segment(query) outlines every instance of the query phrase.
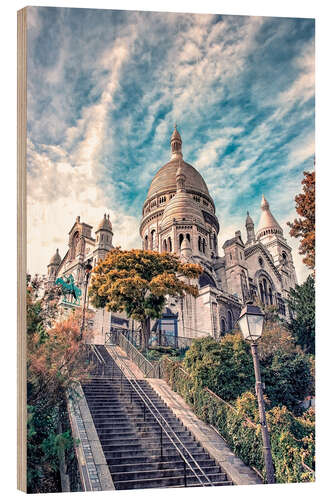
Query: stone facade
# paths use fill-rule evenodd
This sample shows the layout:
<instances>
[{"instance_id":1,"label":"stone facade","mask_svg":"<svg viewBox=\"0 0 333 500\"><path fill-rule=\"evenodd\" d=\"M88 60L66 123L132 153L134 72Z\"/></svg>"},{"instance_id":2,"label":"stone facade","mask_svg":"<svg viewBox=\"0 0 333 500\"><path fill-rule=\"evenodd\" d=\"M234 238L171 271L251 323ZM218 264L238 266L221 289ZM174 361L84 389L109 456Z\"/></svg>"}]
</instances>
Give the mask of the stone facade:
<instances>
[{"instance_id":1,"label":"stone facade","mask_svg":"<svg viewBox=\"0 0 333 500\"><path fill-rule=\"evenodd\" d=\"M215 204L209 193L206 183L198 171L183 160L182 147L182 140L176 126L170 141L171 149L171 159L158 171L153 179L143 206L140 233L143 248L161 252L170 251L179 255L186 261L199 264L205 269L198 281L199 295L196 299L188 296L177 301L173 299L169 301L168 306L174 314L178 316L178 336L194 338L209 335L217 338L232 329L238 317L243 303L250 298L259 298L265 305L276 305L282 317L288 315L285 303L288 292L297 282L291 249L283 235L282 229L270 211L269 204L263 195L261 206L262 214L256 233L253 221L248 212L245 224L247 240L244 244L240 230L236 232L234 237L223 243L223 255L219 256L218 239L220 225L215 213Z\"/></svg>"},{"instance_id":2,"label":"stone facade","mask_svg":"<svg viewBox=\"0 0 333 500\"><path fill-rule=\"evenodd\" d=\"M56 278L66 276L72 275L77 286L81 288L84 282L84 264L89 260L94 267L100 259L104 259L107 253L113 248L112 241L113 236L112 227L109 217L105 214L95 232L95 239L92 235L92 226L80 221L80 216L77 217L75 222L69 233L68 246L68 250L63 258L60 257L58 249L48 265L47 280L47 286L51 285L55 282Z\"/></svg>"},{"instance_id":3,"label":"stone facade","mask_svg":"<svg viewBox=\"0 0 333 500\"><path fill-rule=\"evenodd\" d=\"M152 180L142 211L142 217L139 229L143 248L160 252L174 252L185 261L200 264L204 270L198 281L199 294L197 298L186 296L181 299L170 299L167 304L167 316L173 315L177 324L175 331L179 337L195 338L208 335L218 338L232 329L239 316L243 303L250 298L259 298L263 304L277 306L281 316L288 317L288 312L285 302L289 289L297 283L291 248L284 237L282 229L272 214L267 200L262 196L260 221L256 232L253 221L248 212L245 222L246 242L242 237L241 231L236 231L235 236L222 244L223 255L219 255L218 237L220 225L215 213L215 205L203 178L195 168L183 160L182 140L176 126L171 138L171 160L160 168ZM57 249L48 266L47 285L53 284L57 277L73 275L76 285L83 288L85 261L90 260L93 266L112 249L112 226L108 216L105 215L92 237L92 227L78 218L69 233L68 251L62 260ZM112 324L112 316L107 315L107 319L98 317L103 323L103 329L107 328L105 321ZM124 321L123 315L116 315L114 321Z\"/></svg>"}]
</instances>

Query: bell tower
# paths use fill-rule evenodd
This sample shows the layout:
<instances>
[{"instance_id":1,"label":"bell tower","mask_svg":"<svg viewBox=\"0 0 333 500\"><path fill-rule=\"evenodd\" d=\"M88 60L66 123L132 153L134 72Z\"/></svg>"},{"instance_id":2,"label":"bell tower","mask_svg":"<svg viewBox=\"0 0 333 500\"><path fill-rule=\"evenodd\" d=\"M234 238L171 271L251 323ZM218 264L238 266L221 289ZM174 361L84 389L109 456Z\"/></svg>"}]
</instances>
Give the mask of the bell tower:
<instances>
[{"instance_id":1,"label":"bell tower","mask_svg":"<svg viewBox=\"0 0 333 500\"><path fill-rule=\"evenodd\" d=\"M104 214L104 216L99 225L95 233L96 235L96 248L94 252L94 255L96 259L96 262L100 260L105 258L106 254L113 248L112 240L113 236L112 226L109 215Z\"/></svg>"}]
</instances>

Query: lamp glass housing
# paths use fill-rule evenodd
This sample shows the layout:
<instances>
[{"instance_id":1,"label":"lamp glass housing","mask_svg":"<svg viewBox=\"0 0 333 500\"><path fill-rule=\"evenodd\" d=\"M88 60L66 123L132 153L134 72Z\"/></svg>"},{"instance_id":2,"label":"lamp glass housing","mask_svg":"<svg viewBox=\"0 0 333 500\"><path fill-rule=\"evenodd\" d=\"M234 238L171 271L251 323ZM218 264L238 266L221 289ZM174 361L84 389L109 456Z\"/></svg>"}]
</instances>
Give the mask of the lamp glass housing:
<instances>
[{"instance_id":1,"label":"lamp glass housing","mask_svg":"<svg viewBox=\"0 0 333 500\"><path fill-rule=\"evenodd\" d=\"M261 337L263 329L264 316L259 307L250 305L246 305L244 309L242 310L241 315L238 321L244 339L248 341L255 342Z\"/></svg>"}]
</instances>

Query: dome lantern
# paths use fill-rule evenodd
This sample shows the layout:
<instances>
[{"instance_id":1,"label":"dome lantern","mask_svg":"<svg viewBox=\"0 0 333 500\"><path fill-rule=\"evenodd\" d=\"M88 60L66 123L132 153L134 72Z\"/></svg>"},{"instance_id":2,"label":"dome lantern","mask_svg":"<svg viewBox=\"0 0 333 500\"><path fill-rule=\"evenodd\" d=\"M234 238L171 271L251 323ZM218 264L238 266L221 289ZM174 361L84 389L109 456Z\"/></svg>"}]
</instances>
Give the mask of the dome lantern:
<instances>
[{"instance_id":1,"label":"dome lantern","mask_svg":"<svg viewBox=\"0 0 333 500\"><path fill-rule=\"evenodd\" d=\"M175 127L172 135L170 140L171 148L172 155L171 156L172 159L177 158L181 158L183 157L182 152L182 140L180 135L177 129L177 125L175 123Z\"/></svg>"}]
</instances>

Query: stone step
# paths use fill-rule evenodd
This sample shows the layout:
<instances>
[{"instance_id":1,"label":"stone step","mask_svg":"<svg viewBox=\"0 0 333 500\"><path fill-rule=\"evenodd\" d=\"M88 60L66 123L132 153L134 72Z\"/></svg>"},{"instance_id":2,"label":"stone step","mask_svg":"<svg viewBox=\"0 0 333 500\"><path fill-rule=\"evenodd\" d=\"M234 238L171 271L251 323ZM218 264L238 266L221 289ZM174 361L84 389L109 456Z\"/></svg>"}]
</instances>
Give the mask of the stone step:
<instances>
[{"instance_id":1,"label":"stone step","mask_svg":"<svg viewBox=\"0 0 333 500\"><path fill-rule=\"evenodd\" d=\"M120 490L152 488L163 488L173 486L185 486L184 475L178 475L171 477L163 477L137 480L131 480L119 481L115 482L115 487ZM198 485L200 486L203 485L209 486L209 483L202 478L202 483L194 476L189 478L187 482L187 487ZM228 481L221 481L219 475L216 475L216 481L214 481L215 476L212 476L212 481L216 486L229 485L232 483Z\"/></svg>"},{"instance_id":2,"label":"stone step","mask_svg":"<svg viewBox=\"0 0 333 500\"><path fill-rule=\"evenodd\" d=\"M120 423L116 421L108 421L104 423L98 423L94 422L96 428L98 432L110 430L114 432L118 429L120 430L125 429L137 430L138 432L142 432L148 430L154 430L158 431L160 428L158 424L153 422L142 422L130 423L129 421ZM179 424L180 425L171 425L172 430L177 433L177 432L181 432L186 431L185 427Z\"/></svg>"},{"instance_id":3,"label":"stone step","mask_svg":"<svg viewBox=\"0 0 333 500\"><path fill-rule=\"evenodd\" d=\"M140 431L136 431L129 429L123 432L119 431L121 430L116 430L113 432L109 430L101 430L99 433L101 439L105 439L107 436L111 439L125 439L146 438L152 438L159 437L159 431L151 432L151 429ZM189 431L183 431L175 433L178 438L181 439L192 437ZM166 439L166 437L163 438Z\"/></svg>"},{"instance_id":4,"label":"stone step","mask_svg":"<svg viewBox=\"0 0 333 500\"><path fill-rule=\"evenodd\" d=\"M93 416L93 420L97 423L97 425L110 422L127 423L131 418L125 415L121 417L111 415L109 416ZM135 423L141 424L148 423L156 423L156 421L152 415L147 415L146 413L145 419L143 415L139 415L135 416ZM172 428L172 424L181 425L179 419L169 419L168 417L167 421ZM166 425L162 420L161 424Z\"/></svg>"},{"instance_id":5,"label":"stone step","mask_svg":"<svg viewBox=\"0 0 333 500\"><path fill-rule=\"evenodd\" d=\"M184 464L180 452L185 456L198 475L200 471L194 461L198 463L204 474L211 478L215 485L224 485L231 484L224 472L194 438L189 431L145 380L133 382L133 386L124 377L104 346L98 346L98 350L107 364L105 372L110 377L102 377L97 375L84 383L83 388L116 489L121 490L169 487L184 487ZM187 486L203 486L188 465L186 472ZM161 421L162 429L168 431L176 447L164 432L163 434L162 447L162 457L160 443L160 425L157 421ZM148 409L143 412L143 400L151 406L152 412ZM146 394L142 400L142 393Z\"/></svg>"},{"instance_id":6,"label":"stone step","mask_svg":"<svg viewBox=\"0 0 333 500\"><path fill-rule=\"evenodd\" d=\"M128 480L136 480L149 479L170 477L184 475L184 466L180 467L174 467L167 469L167 468L160 470L161 469L153 470L141 470L125 471L120 473L112 472L112 478L114 482L118 482ZM215 466L203 470L207 477L213 481L219 480L220 481L226 481L227 479L226 474L220 472L219 467ZM187 465L186 474L188 479L196 477L195 475ZM203 477L199 469L194 469L199 477Z\"/></svg>"},{"instance_id":7,"label":"stone step","mask_svg":"<svg viewBox=\"0 0 333 500\"><path fill-rule=\"evenodd\" d=\"M126 463L119 464L117 463L112 463L109 461L111 474L115 473L138 470L146 471L147 470L153 471L166 469L175 468L183 470L184 465L178 454L178 458L176 457L170 461L161 461L157 460L153 462L149 461L149 459L145 462ZM205 471L215 467L220 468L216 464L211 458L207 460L197 460L198 465ZM191 466L195 467L194 462Z\"/></svg>"},{"instance_id":8,"label":"stone step","mask_svg":"<svg viewBox=\"0 0 333 500\"><path fill-rule=\"evenodd\" d=\"M107 449L121 447L121 449L127 449L137 447L142 445L144 447L160 445L160 438L159 434L154 436L144 437L139 437L133 438L133 437L114 439L116 438L104 437L100 437L103 448ZM189 437L181 439L182 445L187 446L185 447L190 450L200 448L200 444ZM173 446L172 442L168 438L164 433L162 443L165 448ZM171 436L175 444L181 449L181 443L175 437Z\"/></svg>"},{"instance_id":9,"label":"stone step","mask_svg":"<svg viewBox=\"0 0 333 500\"><path fill-rule=\"evenodd\" d=\"M148 461L144 458L151 460L152 462L157 461L165 460L170 461L175 458L179 460L180 455L178 451L176 451L175 447L163 448L163 456L161 457L160 448L158 447L154 447L147 450L143 449L129 450L109 450L103 447L104 455L107 460L122 459L126 458L127 462L122 463L127 463L135 458L143 458L143 462ZM210 456L201 449L199 448L190 451L193 458L197 461L199 459L210 459ZM186 457L190 462L192 459L186 455Z\"/></svg>"},{"instance_id":10,"label":"stone step","mask_svg":"<svg viewBox=\"0 0 333 500\"><path fill-rule=\"evenodd\" d=\"M121 451L122 453L126 453L137 452L143 449L148 449L149 453L153 453L154 449L158 452L160 451L160 444L157 439L153 441L150 439L146 440L138 440L135 442L130 443L130 442L115 443L109 440L105 441L103 439L102 447L105 452L115 452ZM190 453L192 453L198 450L203 450L199 443L195 442L190 442L188 441L183 443L183 444ZM162 446L163 452L167 453L169 449L170 450L175 450L175 446L171 442L167 442L163 441ZM179 443L175 442L178 448L183 452L183 446Z\"/></svg>"}]
</instances>

